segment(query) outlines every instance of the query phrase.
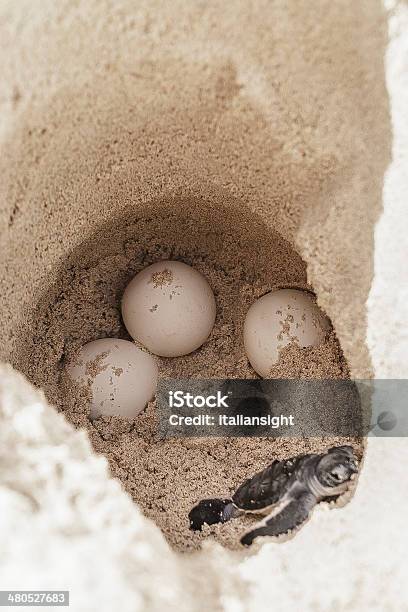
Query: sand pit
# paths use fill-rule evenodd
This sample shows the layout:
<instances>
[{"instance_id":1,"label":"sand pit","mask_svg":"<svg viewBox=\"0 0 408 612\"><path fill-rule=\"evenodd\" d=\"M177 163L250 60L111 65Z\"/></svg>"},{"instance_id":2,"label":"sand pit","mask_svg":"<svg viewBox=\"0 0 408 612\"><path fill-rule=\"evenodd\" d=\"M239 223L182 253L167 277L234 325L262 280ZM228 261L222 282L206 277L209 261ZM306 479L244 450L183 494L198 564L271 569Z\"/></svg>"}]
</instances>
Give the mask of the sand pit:
<instances>
[{"instance_id":1,"label":"sand pit","mask_svg":"<svg viewBox=\"0 0 408 612\"><path fill-rule=\"evenodd\" d=\"M108 456L112 473L121 480L125 488L146 514L160 526L170 543L180 550L193 550L210 533L229 548L239 547L239 534L248 524L248 519L237 521L228 526L196 533L189 530L188 512L200 498L232 492L240 482L276 459L291 457L303 452L320 451L345 441L333 436L326 439L238 439L234 438L159 440L154 402L132 422L112 416L90 421L86 395L76 391L63 374L66 362L83 343L102 337L129 338L120 316L120 300L128 280L146 266L161 259L176 258L192 265L206 276L214 291L217 304L216 324L208 340L201 348L184 357L158 359L160 377L187 378L256 378L244 352L242 333L246 312L255 299L274 288L291 286L308 289L304 263L288 242L269 229L253 214L237 213L232 201L220 208L215 201L190 199L185 201L156 202L137 214L131 209L117 219L101 227L97 235L75 250L64 264L55 285L43 295L27 328L26 338L15 355L15 364L37 386L43 388L49 401L65 414L70 422L87 430L95 450ZM324 344L314 349L287 349L270 377L286 378L347 378L348 368L333 331ZM358 456L362 456L362 444L355 441Z\"/></svg>"},{"instance_id":2,"label":"sand pit","mask_svg":"<svg viewBox=\"0 0 408 612\"><path fill-rule=\"evenodd\" d=\"M185 518L189 505L203 495L225 493L273 458L329 445L331 441L271 444L264 441L221 441L160 444L154 438L152 406L136 426L116 420L89 424L81 401L61 392L63 361L76 344L110 335L126 337L117 306L126 281L142 267L160 258L173 257L194 265L207 275L218 300L218 317L212 339L191 358L160 362L163 375L252 376L243 353L239 331L245 310L254 298L276 286L313 287L319 302L331 318L341 346L333 335L320 353L285 354L274 375L279 376L329 376L370 376L371 366L365 342L365 304L372 277L373 227L380 209L383 170L388 160L388 114L382 74L383 29L380 9L369 3L321 3L318 22L308 3L276 4L270 13L262 3L227 13L216 3L207 9L185 6L177 18L164 5L153 17L147 5L132 19L130 7L100 15L97 7L77 9L88 34L82 38L66 36L67 46L61 54L58 35L48 34L53 41L33 70L35 85L16 84L10 75L10 104L18 122L11 134L3 133L1 230L6 238L1 245L0 310L5 329L0 358L19 368L75 425L87 428L95 449L107 455L113 473L178 549L192 550L201 538L187 532ZM54 49L63 66L55 84L48 55ZM232 547L236 536L227 529L215 536ZM97 13L101 42L89 39ZM32 40L41 40L34 26L26 38L30 56ZM45 23L58 22L49 6ZM23 69L19 76L22 83L29 81ZM63 13L59 21L71 32Z\"/></svg>"}]
</instances>

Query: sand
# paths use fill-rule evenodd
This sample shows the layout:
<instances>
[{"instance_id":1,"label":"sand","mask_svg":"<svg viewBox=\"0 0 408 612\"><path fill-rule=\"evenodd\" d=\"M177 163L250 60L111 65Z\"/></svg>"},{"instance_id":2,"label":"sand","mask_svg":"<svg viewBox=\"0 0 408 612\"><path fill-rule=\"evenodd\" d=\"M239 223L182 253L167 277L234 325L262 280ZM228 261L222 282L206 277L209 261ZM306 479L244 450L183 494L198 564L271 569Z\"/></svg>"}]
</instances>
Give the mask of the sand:
<instances>
[{"instance_id":1,"label":"sand","mask_svg":"<svg viewBox=\"0 0 408 612\"><path fill-rule=\"evenodd\" d=\"M267 439L257 438L173 439L162 441L158 435L154 402L133 421L112 417L88 420L87 389L76 390L65 377L64 366L84 342L102 337L117 337L130 340L120 316L120 298L129 279L143 267L163 258L180 258L204 274L212 287L217 301L217 317L213 331L203 346L192 354L178 358L159 358L160 376L186 378L257 378L244 353L242 333L245 314L253 301L271 289L292 286L308 289L304 264L290 245L277 234L267 230L254 215L240 224L225 211L225 225L211 232L202 210L201 221L186 218L174 237L173 213L169 211L164 218L149 218L112 228L106 242L111 250L108 256L101 255L89 266L80 265L87 253L76 253L76 261L40 303L25 342L19 353L19 366L35 384L43 388L49 400L63 412L71 423L87 430L95 450L107 456L112 472L147 515L160 526L169 542L180 551L196 550L203 538L211 536L230 548L239 548L239 535L251 519L241 519L226 526L205 529L201 534L189 531L188 512L202 497L228 495L245 479L274 460L306 452L322 450L345 440L333 436L326 439ZM280 360L270 373L272 378L347 378L349 372L334 332L330 332L322 346L305 350L292 344L282 351ZM357 453L362 456L362 445L356 441ZM189 236L188 245L183 244L182 234Z\"/></svg>"},{"instance_id":2,"label":"sand","mask_svg":"<svg viewBox=\"0 0 408 612\"><path fill-rule=\"evenodd\" d=\"M96 2L73 4L69 11L52 3L42 3L36 19L27 18L13 63L4 67L4 104L9 132L2 130L0 233L0 312L3 329L0 358L20 368L75 423L89 429L95 447L107 453L114 471L129 490L138 464L123 468L121 462L129 450L114 451L119 443L105 440L94 424L91 428L79 403L69 407L59 392L62 364L75 344L110 335L125 337L118 313L118 299L128 279L143 266L164 257L178 257L206 272L217 294L219 318L211 341L189 363L185 375L249 375L237 332L243 306L272 286L305 286L312 283L320 302L332 319L353 376L369 376L371 371L365 340L365 304L372 276L373 227L380 210L382 178L388 159L388 111L382 75L382 53L385 37L380 6L370 1L337 3L322 0L313 12L308 2L278 3L237 3L232 11L219 2L182 4L175 9L164 3L141 2L136 12L132 2L107 2L103 11ZM254 448L238 472L214 488L235 486L248 471L269 460L269 446L262 445L259 460ZM1 44L7 58L16 45L9 32L20 32L20 16L7 8ZM275 375L311 376L310 364L302 366L289 350ZM148 507L156 474L146 480L148 491L139 500L147 513L160 513L162 526L174 510L174 500L163 510ZM335 375L345 375L338 348L332 345L323 359L311 356L318 366L328 362L327 353L333 350ZM185 522L172 543L185 546ZM116 424L124 439L132 434L127 424ZM208 494L209 483L188 498ZM149 445L148 457L153 463L156 446ZM295 243L309 267L293 252ZM199 461L212 461L203 448ZM114 430L108 428L101 433L108 439Z\"/></svg>"}]
</instances>

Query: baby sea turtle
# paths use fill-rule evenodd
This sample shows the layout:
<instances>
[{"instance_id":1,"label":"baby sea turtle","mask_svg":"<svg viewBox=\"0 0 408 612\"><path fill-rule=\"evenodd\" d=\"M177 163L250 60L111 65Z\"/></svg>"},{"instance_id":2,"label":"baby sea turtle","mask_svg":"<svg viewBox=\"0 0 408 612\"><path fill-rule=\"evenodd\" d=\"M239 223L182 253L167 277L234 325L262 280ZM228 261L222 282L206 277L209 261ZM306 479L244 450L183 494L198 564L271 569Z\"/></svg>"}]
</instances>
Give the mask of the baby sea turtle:
<instances>
[{"instance_id":1,"label":"baby sea turtle","mask_svg":"<svg viewBox=\"0 0 408 612\"><path fill-rule=\"evenodd\" d=\"M288 533L303 524L309 516L315 505L322 501L333 501L348 489L349 483L358 470L358 463L351 446L339 446L330 449L324 454L308 454L281 461L276 460L265 469L245 481L236 491L231 498L215 499L203 499L189 512L190 528L194 530L200 530L204 524L224 523L231 519L246 513L260 514L266 517L240 539L243 545L250 545L257 536L277 536Z\"/></svg>"}]
</instances>

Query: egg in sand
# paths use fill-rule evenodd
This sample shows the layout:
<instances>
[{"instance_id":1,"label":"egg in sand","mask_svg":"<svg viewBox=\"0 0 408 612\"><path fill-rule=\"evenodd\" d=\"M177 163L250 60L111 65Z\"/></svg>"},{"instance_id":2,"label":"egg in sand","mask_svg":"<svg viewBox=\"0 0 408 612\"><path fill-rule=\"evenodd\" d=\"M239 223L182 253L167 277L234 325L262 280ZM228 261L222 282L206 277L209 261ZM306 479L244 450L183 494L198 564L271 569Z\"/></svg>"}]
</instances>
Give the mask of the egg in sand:
<instances>
[{"instance_id":1,"label":"egg in sand","mask_svg":"<svg viewBox=\"0 0 408 612\"><path fill-rule=\"evenodd\" d=\"M263 378L267 378L273 365L278 362L281 349L293 342L302 348L316 346L323 342L330 327L330 322L317 305L312 294L306 291L291 289L280 289L272 291L261 297L251 306L247 314L244 325L244 343L246 354L254 370Z\"/></svg>"},{"instance_id":2,"label":"egg in sand","mask_svg":"<svg viewBox=\"0 0 408 612\"><path fill-rule=\"evenodd\" d=\"M66 368L70 379L79 385L88 387L90 392L90 418L115 415L131 419L136 417L154 396L156 390L158 377L158 369L154 358L140 349L133 342L111 338L93 341L83 346Z\"/></svg>"},{"instance_id":3,"label":"egg in sand","mask_svg":"<svg viewBox=\"0 0 408 612\"><path fill-rule=\"evenodd\" d=\"M149 266L136 275L126 288L122 301L122 315L125 326L132 337L154 354L166 357L175 357L189 354L201 346L208 338L215 322L216 308L215 300L212 290L204 276L192 267L179 261L161 261Z\"/></svg>"}]
</instances>

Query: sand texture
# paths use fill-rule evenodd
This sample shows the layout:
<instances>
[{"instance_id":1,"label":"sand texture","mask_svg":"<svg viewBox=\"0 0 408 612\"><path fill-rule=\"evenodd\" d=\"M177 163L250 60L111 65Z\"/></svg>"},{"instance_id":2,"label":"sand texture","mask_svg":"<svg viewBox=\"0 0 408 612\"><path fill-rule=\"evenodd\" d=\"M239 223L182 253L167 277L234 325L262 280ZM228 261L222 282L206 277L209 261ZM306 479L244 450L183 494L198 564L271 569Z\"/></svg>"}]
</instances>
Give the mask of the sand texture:
<instances>
[{"instance_id":1,"label":"sand texture","mask_svg":"<svg viewBox=\"0 0 408 612\"><path fill-rule=\"evenodd\" d=\"M407 227L406 205L407 125L406 37L408 18L407 3L370 0L320 1L180 2L113 0L6 0L0 4L0 166L0 319L2 323L1 359L19 363L19 346L31 344L32 314L59 277L71 269L70 254L106 223L122 217L117 207L143 211L155 197L168 201L168 194L206 196L210 188L218 192L218 203L233 191L238 210L256 210L269 227L277 227L297 248L308 265L308 279L334 324L353 375L360 376L371 370L365 345L366 301L375 266L367 323L373 366L378 377L407 377L405 310ZM4 588L29 588L65 582L73 593L71 609L77 612L187 610L237 610L268 612L277 604L283 610L402 611L408 602L406 553L407 441L370 440L354 500L339 512L317 508L308 526L286 545L267 544L249 559L208 545L203 553L179 556L168 549L158 530L145 520L81 438L15 373L0 367L0 430L1 580ZM384 65L390 94L394 134L394 160L384 183L384 210L374 238L374 225L380 214L384 172L388 164L390 143ZM391 8L387 55L387 26L382 3ZM53 358L55 364L63 352L59 347ZM98 236L93 245L99 259ZM30 428L18 427L29 418Z\"/></svg>"},{"instance_id":2,"label":"sand texture","mask_svg":"<svg viewBox=\"0 0 408 612\"><path fill-rule=\"evenodd\" d=\"M242 347L241 330L245 311L255 298L276 286L314 286L319 301L331 317L353 375L368 375L371 368L364 343L364 305L371 277L372 225L378 211L380 178L387 154L382 80L372 79L379 59L376 49L382 34L371 34L354 74L349 65L360 44L362 19L377 19L369 1L346 9L338 4L322 2L319 27L307 3L273 4L272 10L261 2L255 5L238 4L229 12L217 4L176 6L141 4L136 11L114 5L103 17L98 10L98 41L85 38L80 28L64 54L64 62L54 79L48 58L58 46L60 28L56 24L46 53L39 61L30 80L21 71L8 88L14 116L19 119L11 136L3 132L1 204L2 262L0 309L5 332L0 356L22 370L73 423L88 428L95 448L108 456L113 471L149 515L156 519L178 547L186 540L185 518L188 506L202 496L228 490L276 456L295 454L308 447L293 441L271 452L269 443L256 441L200 442L191 448L173 443L171 450L155 442L152 423L141 418L140 433L134 425L89 424L82 401L59 392L64 361L80 343L105 336L126 337L117 306L127 281L144 266L163 258L177 258L194 265L207 276L217 297L218 318L210 341L189 359L161 360L162 375L251 377ZM303 362L287 351L274 376L310 377L326 363L328 377L348 375L341 351L335 339L318 357L306 352ZM97 9L92 2L70 10L63 19L84 20ZM59 11L44 4L51 25ZM37 32L30 24L22 46ZM196 465L186 481L182 466ZM330 31L330 46L321 38L324 31ZM5 16L13 23L12 9ZM164 494L160 479L167 481Z\"/></svg>"},{"instance_id":3,"label":"sand texture","mask_svg":"<svg viewBox=\"0 0 408 612\"><path fill-rule=\"evenodd\" d=\"M286 458L304 452L323 450L342 441L332 437L325 440L285 439L188 439L161 441L158 434L154 403L133 421L116 418L102 418L90 422L87 389L77 391L66 379L64 367L83 343L102 337L118 337L130 340L120 316L120 300L128 279L144 267L160 259L181 258L204 274L213 289L217 303L217 320L210 337L200 349L184 357L159 359L159 376L178 378L253 378L257 376L248 363L243 346L243 323L247 310L256 298L277 287L293 286L307 289L305 265L288 243L254 217L235 214L227 209L220 212L216 228L212 228L204 205L195 218L182 217L182 201L173 203L177 210L162 205L147 218L127 216L122 225L112 224L103 229L104 240L92 241L72 257L70 266L40 303L24 342L17 353L18 365L76 427L86 427L95 450L108 456L112 471L147 515L161 527L169 542L180 550L193 550L208 533L197 534L189 531L188 512L197 501L204 497L230 494L246 478L276 459ZM270 375L277 378L347 378L348 368L333 332L324 344L314 349L287 348ZM223 529L213 529L216 539L233 548L239 546L239 533L246 525L241 520ZM362 454L361 444L356 443L357 450Z\"/></svg>"},{"instance_id":4,"label":"sand texture","mask_svg":"<svg viewBox=\"0 0 408 612\"><path fill-rule=\"evenodd\" d=\"M194 264L210 278L220 308L213 339L187 365L182 359L170 367L173 372L239 375L250 375L237 338L243 310L254 297L275 286L312 286L332 322L353 377L372 374L366 344L366 301L373 273L373 228L380 211L383 174L389 159L388 109L383 77L383 52L386 36L382 6L373 0L334 2L320 0L312 11L309 2L235 2L227 10L225 3L141 2L104 2L57 3L47 1L7 3L1 7L2 97L0 215L0 313L3 329L0 358L20 368L77 425L88 428L94 447L106 454L114 473L166 532L176 504L167 492L159 505L158 470L177 487L183 480L179 448L175 446L164 467L160 446L143 442L154 438L148 411L138 430L120 422L90 425L79 400L69 407L59 389L63 361L77 343L112 334L123 337L117 302L129 277L156 258L175 257ZM243 452L236 472L222 473L230 449L217 440L201 448L183 449L193 462L198 457L209 480L201 482L181 500L183 517L189 503L204 494L222 493L269 460L269 447L252 440L251 453ZM311 365L332 364L336 377L346 373L341 352L336 341L303 365L288 350L275 375L313 376ZM186 537L185 524L178 523L174 545L183 548ZM135 470L141 466L152 475L140 482ZM294 453L294 447L275 449L276 457Z\"/></svg>"},{"instance_id":5,"label":"sand texture","mask_svg":"<svg viewBox=\"0 0 408 612\"><path fill-rule=\"evenodd\" d=\"M204 206L215 232L224 204L244 213L256 212L263 222L296 245L309 266L309 280L334 324L354 376L365 376L371 370L365 346L365 304L372 276L373 225L380 209L382 177L389 155L387 100L384 91L382 50L385 38L380 4L372 0L338 3L322 0L313 12L309 2L234 2L227 11L224 3L144 2L107 2L102 10L96 1L57 5L47 0L35 3L18 2L2 8L4 28L1 45L3 91L1 181L1 315L5 328L0 357L15 363L14 353L28 335L26 325L43 293L52 287L61 270L69 271L71 252L82 252L84 241L92 242L96 258L108 224L122 224L130 216L155 216L156 205L189 201L187 208L181 207L180 216L195 216ZM12 32L19 31L17 47Z\"/></svg>"},{"instance_id":6,"label":"sand texture","mask_svg":"<svg viewBox=\"0 0 408 612\"><path fill-rule=\"evenodd\" d=\"M366 343L366 302L374 270L374 226L380 215L384 174L390 159L390 132L384 70L387 24L382 2L376 0L306 1L205 2L100 0L17 0L0 4L0 63L2 84L0 99L0 319L3 325L0 357L47 384L47 396L54 394L56 377L47 377L46 361L55 374L65 353L66 340L49 315L67 312L71 288L105 261L109 279L102 287L83 286L90 306L81 305L76 324L67 319L69 346L75 329L91 340L94 327L86 319L98 300L108 302L106 330L97 318L98 333L121 332L114 305L126 274L118 265L128 260L106 245L109 227L132 225L134 220L164 217L159 208L181 209L181 218L207 208L213 231L222 216L220 206L234 209L243 226L254 211L268 232L275 229L295 247L307 264L307 279L331 319L353 376L372 374ZM370 439L359 484L353 501L340 511L317 509L308 525L286 545L266 544L249 559L207 543L202 553L179 556L171 551L152 524L142 517L88 447L21 378L2 366L0 373L2 543L1 574L6 588L21 588L21 574L28 589L65 580L72 590L74 612L106 611L235 609L268 612L276 601L284 609L401 611L406 605L406 538L405 520L406 443ZM390 12L390 43L386 62L395 131L394 162L386 182L383 217L376 233L375 277L369 305L368 330L376 376L404 375L406 349L403 332L403 300L395 300L406 266L406 204L403 197L406 178L406 44L402 35L408 23L403 1ZM299 363L289 351L278 370L299 373ZM115 425L110 448L134 434ZM87 425L81 407L70 418ZM50 339L29 335L52 328ZM27 355L41 357L37 369ZM120 278L113 283L113 262ZM46 360L34 349L42 345ZM97 431L92 441L104 442ZM30 428L18 427L29 418ZM182 258L191 257L190 244ZM117 459L109 457L113 471ZM237 247L231 234L231 251Z\"/></svg>"}]
</instances>

